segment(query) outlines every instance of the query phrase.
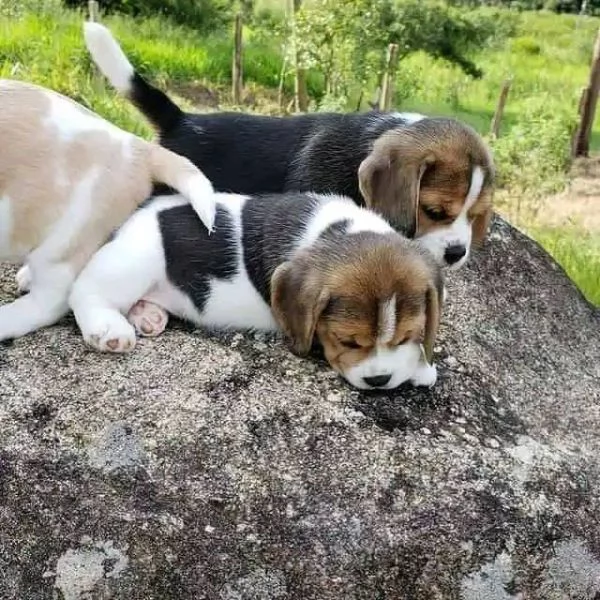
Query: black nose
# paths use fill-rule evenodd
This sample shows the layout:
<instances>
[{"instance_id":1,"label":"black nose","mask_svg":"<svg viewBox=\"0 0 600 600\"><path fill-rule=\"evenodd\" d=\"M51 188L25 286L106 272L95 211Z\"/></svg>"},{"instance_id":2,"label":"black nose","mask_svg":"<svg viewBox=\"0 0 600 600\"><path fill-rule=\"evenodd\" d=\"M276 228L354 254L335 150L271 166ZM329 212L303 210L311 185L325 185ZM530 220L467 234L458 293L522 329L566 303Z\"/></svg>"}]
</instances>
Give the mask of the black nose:
<instances>
[{"instance_id":1,"label":"black nose","mask_svg":"<svg viewBox=\"0 0 600 600\"><path fill-rule=\"evenodd\" d=\"M453 245L446 248L444 256L444 259L447 264L454 264L463 258L466 254L466 250L465 246L461 245Z\"/></svg>"},{"instance_id":2,"label":"black nose","mask_svg":"<svg viewBox=\"0 0 600 600\"><path fill-rule=\"evenodd\" d=\"M364 377L363 380L365 383L371 387L377 388L378 387L383 387L389 382L391 378L391 373L386 375L381 375L369 377Z\"/></svg>"}]
</instances>

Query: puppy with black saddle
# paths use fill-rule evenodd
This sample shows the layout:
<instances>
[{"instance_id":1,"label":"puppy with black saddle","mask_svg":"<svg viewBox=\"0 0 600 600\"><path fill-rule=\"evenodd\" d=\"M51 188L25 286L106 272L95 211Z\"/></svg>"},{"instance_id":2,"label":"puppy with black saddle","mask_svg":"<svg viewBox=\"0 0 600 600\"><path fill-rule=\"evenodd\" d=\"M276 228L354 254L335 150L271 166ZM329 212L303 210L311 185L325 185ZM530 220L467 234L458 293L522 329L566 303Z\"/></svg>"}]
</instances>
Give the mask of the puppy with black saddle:
<instances>
[{"instance_id":1,"label":"puppy with black saddle","mask_svg":"<svg viewBox=\"0 0 600 600\"><path fill-rule=\"evenodd\" d=\"M437 371L432 362L433 348L440 321L443 280L441 268L424 247L398 233L381 217L341 196L291 192L280 194L245 196L217 192L217 209L214 232L209 234L181 195L154 196L123 225L112 240L96 253L76 280L71 296L71 307L86 342L101 351L128 352L136 345L136 334L153 337L164 331L169 313L207 328L282 330L290 342L291 350L301 356L308 354L315 339L319 342L331 367L359 389L392 389L409 380L416 385L434 385Z\"/></svg>"},{"instance_id":2,"label":"puppy with black saddle","mask_svg":"<svg viewBox=\"0 0 600 600\"><path fill-rule=\"evenodd\" d=\"M108 29L97 23L85 23L84 28L85 41L94 61L116 89L132 101L155 127L160 144L190 160L204 172L218 191L251 194L297 191L340 194L379 213L407 237L420 239L442 265L455 269L466 264L472 247L484 239L492 215L493 159L484 141L472 128L455 119L426 117L420 114L375 112L347 114L319 113L277 117L228 112L204 114L185 113L164 93L151 85L135 70ZM414 204L417 208L417 220L411 219Z\"/></svg>"}]
</instances>

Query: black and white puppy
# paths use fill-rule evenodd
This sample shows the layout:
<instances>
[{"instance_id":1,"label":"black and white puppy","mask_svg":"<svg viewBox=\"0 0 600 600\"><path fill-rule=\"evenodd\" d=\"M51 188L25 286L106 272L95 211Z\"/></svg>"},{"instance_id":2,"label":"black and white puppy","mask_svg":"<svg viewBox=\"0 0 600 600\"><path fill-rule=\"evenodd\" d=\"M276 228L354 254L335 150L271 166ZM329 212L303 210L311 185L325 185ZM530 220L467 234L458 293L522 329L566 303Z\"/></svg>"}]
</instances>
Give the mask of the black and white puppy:
<instances>
[{"instance_id":1,"label":"black and white puppy","mask_svg":"<svg viewBox=\"0 0 600 600\"><path fill-rule=\"evenodd\" d=\"M69 303L86 342L100 351L128 352L136 345L136 327L141 335L154 336L165 330L167 312L208 328L283 330L296 354L307 355L316 339L322 346L329 364L357 389L393 388L410 379L415 385L434 385L437 371L432 362L433 346L440 320L443 282L441 268L423 246L396 233L383 218L341 196L290 192L283 194L252 196L216 193L217 209L214 232L209 234L181 195L158 196L135 213L106 245L97 252L76 280Z\"/></svg>"},{"instance_id":2,"label":"black and white puppy","mask_svg":"<svg viewBox=\"0 0 600 600\"><path fill-rule=\"evenodd\" d=\"M385 113L320 113L283 117L258 116L234 112L203 114L185 113L165 94L145 81L135 70L108 29L97 23L85 23L84 30L86 43L94 61L118 91L129 98L153 124L163 146L189 159L203 171L218 191L247 194L309 191L344 195L384 216L395 228L409 237L419 237L441 264L457 269L467 261L471 247L485 238L492 212L492 190L494 167L491 155L483 140L472 128L454 119L425 117L419 114Z\"/></svg>"}]
</instances>

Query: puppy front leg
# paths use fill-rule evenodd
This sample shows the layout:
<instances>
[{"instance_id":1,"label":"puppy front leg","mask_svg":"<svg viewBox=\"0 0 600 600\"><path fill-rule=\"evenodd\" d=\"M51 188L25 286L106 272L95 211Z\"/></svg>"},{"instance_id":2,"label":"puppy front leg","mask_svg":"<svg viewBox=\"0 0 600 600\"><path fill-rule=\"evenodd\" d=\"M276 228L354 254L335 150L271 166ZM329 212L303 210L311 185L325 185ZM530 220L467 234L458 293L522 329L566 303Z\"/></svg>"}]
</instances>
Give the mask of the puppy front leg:
<instances>
[{"instance_id":1,"label":"puppy front leg","mask_svg":"<svg viewBox=\"0 0 600 600\"><path fill-rule=\"evenodd\" d=\"M86 343L102 352L121 353L132 351L136 344L135 329L124 316L149 290L164 272L164 260L159 239L156 245L152 243L151 229L136 232L136 228L130 228L127 233L120 233L118 237L100 249L82 271L73 286L69 301L76 320Z\"/></svg>"},{"instance_id":2,"label":"puppy front leg","mask_svg":"<svg viewBox=\"0 0 600 600\"><path fill-rule=\"evenodd\" d=\"M38 329L54 324L68 312L68 294L74 278L72 269L68 265L60 264L58 265L45 265L38 267L34 270L27 266L28 286L30 290L28 294L17 299L11 303L0 307L0 340L4 340L21 337Z\"/></svg>"}]
</instances>

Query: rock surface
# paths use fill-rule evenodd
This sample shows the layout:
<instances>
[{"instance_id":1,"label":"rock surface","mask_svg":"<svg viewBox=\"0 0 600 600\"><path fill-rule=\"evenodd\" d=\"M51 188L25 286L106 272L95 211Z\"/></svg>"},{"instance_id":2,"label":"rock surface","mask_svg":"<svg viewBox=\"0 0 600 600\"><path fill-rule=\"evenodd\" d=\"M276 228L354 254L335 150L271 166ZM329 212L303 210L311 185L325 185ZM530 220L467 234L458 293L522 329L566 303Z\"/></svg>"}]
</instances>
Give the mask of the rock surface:
<instances>
[{"instance_id":1,"label":"rock surface","mask_svg":"<svg viewBox=\"0 0 600 600\"><path fill-rule=\"evenodd\" d=\"M600 311L589 305L556 264L538 246L497 217L490 239L468 268L449 278L449 297L438 351L439 381L432 391L401 390L389 395L361 394L347 387L321 363L292 357L278 339L262 335L210 334L175 326L159 339L141 341L134 354L123 357L103 356L85 348L71 320L0 348L0 599L222 600L435 599L486 600L591 600L600 598ZM5 299L14 290L11 269L1 275Z\"/></svg>"}]
</instances>

